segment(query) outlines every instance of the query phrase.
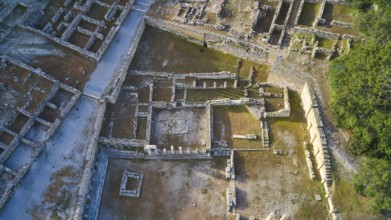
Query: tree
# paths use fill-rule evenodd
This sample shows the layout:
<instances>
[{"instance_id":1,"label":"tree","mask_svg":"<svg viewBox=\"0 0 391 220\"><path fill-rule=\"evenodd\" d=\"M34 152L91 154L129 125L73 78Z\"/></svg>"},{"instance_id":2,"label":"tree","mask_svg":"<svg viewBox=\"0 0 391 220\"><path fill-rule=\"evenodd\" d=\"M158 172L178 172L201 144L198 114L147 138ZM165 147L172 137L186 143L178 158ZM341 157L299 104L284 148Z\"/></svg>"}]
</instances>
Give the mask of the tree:
<instances>
[{"instance_id":1,"label":"tree","mask_svg":"<svg viewBox=\"0 0 391 220\"><path fill-rule=\"evenodd\" d=\"M384 210L391 210L391 165L388 161L381 159L371 158L373 159L366 159L364 162L359 174L355 177L354 182L354 187L361 195L372 198L372 203L371 207L373 211L377 213Z\"/></svg>"},{"instance_id":2,"label":"tree","mask_svg":"<svg viewBox=\"0 0 391 220\"><path fill-rule=\"evenodd\" d=\"M337 125L352 130L353 136L349 143L350 149L357 154L374 157L365 161L354 181L354 187L360 194L371 198L372 202L371 208L375 213L384 210L391 210L391 90L391 6L389 0L351 0L351 4L359 11L354 27L364 34L365 42L357 46L348 54L340 57L330 62L330 78L332 90L331 102L334 116L337 121ZM373 3L377 7L372 7Z\"/></svg>"},{"instance_id":3,"label":"tree","mask_svg":"<svg viewBox=\"0 0 391 220\"><path fill-rule=\"evenodd\" d=\"M379 41L384 44L391 40L391 6L388 4L384 4L383 6L379 6L377 10L370 10L366 12L359 13L354 23L354 25L360 32L364 33L367 37L375 39Z\"/></svg>"},{"instance_id":4,"label":"tree","mask_svg":"<svg viewBox=\"0 0 391 220\"><path fill-rule=\"evenodd\" d=\"M331 102L334 116L337 120L337 125L352 130L353 137L349 144L351 150L358 154L366 154L372 156L391 158L391 95L390 91L391 81L391 42L384 44L376 40L369 39L365 44L334 60L330 64L330 76L332 91L332 95Z\"/></svg>"}]
</instances>

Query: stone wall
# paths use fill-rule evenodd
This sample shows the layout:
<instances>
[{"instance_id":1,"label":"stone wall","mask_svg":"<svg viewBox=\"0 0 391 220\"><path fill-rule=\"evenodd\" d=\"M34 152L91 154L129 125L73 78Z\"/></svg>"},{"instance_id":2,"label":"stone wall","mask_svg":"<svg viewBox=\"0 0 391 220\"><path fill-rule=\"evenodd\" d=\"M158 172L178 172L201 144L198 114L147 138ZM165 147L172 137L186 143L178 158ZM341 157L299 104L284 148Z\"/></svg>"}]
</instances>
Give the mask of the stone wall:
<instances>
[{"instance_id":1,"label":"stone wall","mask_svg":"<svg viewBox=\"0 0 391 220\"><path fill-rule=\"evenodd\" d=\"M214 116L213 110L213 106L211 104L207 104L206 111L207 116L206 116L208 121L206 122L208 123L207 125L206 148L206 152L210 151L211 147L212 149L213 131L213 114Z\"/></svg>"},{"instance_id":2,"label":"stone wall","mask_svg":"<svg viewBox=\"0 0 391 220\"><path fill-rule=\"evenodd\" d=\"M327 1L326 0L322 0L321 3L321 5L317 16L314 22L312 27L315 28L319 24L323 24L327 21L323 18L323 14L326 4Z\"/></svg>"},{"instance_id":3,"label":"stone wall","mask_svg":"<svg viewBox=\"0 0 391 220\"><path fill-rule=\"evenodd\" d=\"M316 34L314 35L325 38L334 40L338 40L340 37L340 35L335 33L323 31L321 30L307 28L295 27L293 31L294 31L294 33L312 34Z\"/></svg>"},{"instance_id":4,"label":"stone wall","mask_svg":"<svg viewBox=\"0 0 391 220\"><path fill-rule=\"evenodd\" d=\"M99 137L98 142L99 140L99 143L110 145L112 147L121 150L125 147L145 148L143 147L147 144L148 144L145 140L131 139L118 138L114 138L110 137L110 138L103 137Z\"/></svg>"},{"instance_id":5,"label":"stone wall","mask_svg":"<svg viewBox=\"0 0 391 220\"><path fill-rule=\"evenodd\" d=\"M104 7L110 7L110 5L104 3L99 1L95 1L89 0L83 5L79 5L79 2L77 2L73 5L73 9L81 11L76 16L66 28L65 32L59 37L53 35L45 32L46 27L51 27L51 22L48 23L43 30L40 30L30 26L22 24L25 22L21 22L18 26L31 32L39 34L46 37L51 40L61 45L69 48L76 51L85 57L95 62L99 61L108 47L132 7L134 1L127 1L125 6L118 6L116 2L112 6L118 9L121 8L121 13L118 19L116 19L108 34L103 39L103 35L98 34L103 42L98 51L95 53L88 50L94 41L97 36L92 36L86 46L82 48L71 43L67 41L71 36L78 28L78 26L81 20L91 21L94 20L97 22L91 22L94 23L98 22L95 19L89 18L85 15L91 7L93 3L99 4ZM58 14L52 17L52 20L57 20L60 14L64 13L64 9L60 7L61 12ZM104 20L99 22L103 24L97 25L100 26L105 25ZM69 1L64 3L64 6L69 6ZM95 34L89 31L90 33Z\"/></svg>"},{"instance_id":6,"label":"stone wall","mask_svg":"<svg viewBox=\"0 0 391 220\"><path fill-rule=\"evenodd\" d=\"M147 24L159 29L173 33L176 35L186 39L191 42L221 51L221 52L231 54L238 57L256 62L264 63L268 63L272 61L276 52L275 50L270 47L260 45L249 42L250 41L239 40L219 33L197 28L187 25L152 17L146 16L146 20Z\"/></svg>"},{"instance_id":7,"label":"stone wall","mask_svg":"<svg viewBox=\"0 0 391 220\"><path fill-rule=\"evenodd\" d=\"M135 70L131 70L130 69L129 74L133 76L143 76L162 77L167 78L172 79L170 78L180 79L184 79L188 77L194 77L198 79L234 79L238 78L236 73L232 73L228 71L215 72L201 73L181 73L163 72L143 71Z\"/></svg>"},{"instance_id":8,"label":"stone wall","mask_svg":"<svg viewBox=\"0 0 391 220\"><path fill-rule=\"evenodd\" d=\"M266 117L289 117L290 115L291 110L289 101L289 97L288 88L286 87L284 87L283 98L284 96L284 108L274 112L267 112L265 113Z\"/></svg>"},{"instance_id":9,"label":"stone wall","mask_svg":"<svg viewBox=\"0 0 391 220\"><path fill-rule=\"evenodd\" d=\"M120 92L123 82L125 79L127 71L134 56L140 40L145 28L145 22L144 20L139 24L136 36L133 37L129 48L125 56L121 58L121 63L117 70L116 69L117 77L117 78L112 80L112 84L107 89L111 91L105 91L106 95L107 93L111 93L106 96L107 101L110 103L115 103Z\"/></svg>"},{"instance_id":10,"label":"stone wall","mask_svg":"<svg viewBox=\"0 0 391 220\"><path fill-rule=\"evenodd\" d=\"M102 125L106 107L106 102L102 101L99 106L98 113L95 121L93 133L92 137L90 139L87 149L86 155L84 159L85 167L83 173L82 178L79 185L79 190L77 196L77 202L75 210L72 219L79 220L83 219L83 215L87 198L88 193L89 195L89 186L90 186L94 170L94 163L98 147L97 143L100 132Z\"/></svg>"},{"instance_id":11,"label":"stone wall","mask_svg":"<svg viewBox=\"0 0 391 220\"><path fill-rule=\"evenodd\" d=\"M311 140L310 141L313 147L315 157L317 164L314 168L318 170L320 174L322 183L325 189L325 196L328 201L329 207L329 211L333 219L336 219L336 211L333 204L329 188L332 184L331 162L330 161L329 151L323 125L323 122L320 114L319 109L318 103L314 93L308 84L306 82L301 93L301 97L307 123L308 128L310 135Z\"/></svg>"},{"instance_id":12,"label":"stone wall","mask_svg":"<svg viewBox=\"0 0 391 220\"><path fill-rule=\"evenodd\" d=\"M329 187L332 183L331 168L329 152L323 126L323 122L318 108L319 107L315 96L308 84L305 84L301 93L301 97L305 114L306 120L307 118L308 129L310 133L311 140L310 142L313 146L314 150L314 154L317 161L317 169L318 169L322 179L322 183L326 182Z\"/></svg>"}]
</instances>

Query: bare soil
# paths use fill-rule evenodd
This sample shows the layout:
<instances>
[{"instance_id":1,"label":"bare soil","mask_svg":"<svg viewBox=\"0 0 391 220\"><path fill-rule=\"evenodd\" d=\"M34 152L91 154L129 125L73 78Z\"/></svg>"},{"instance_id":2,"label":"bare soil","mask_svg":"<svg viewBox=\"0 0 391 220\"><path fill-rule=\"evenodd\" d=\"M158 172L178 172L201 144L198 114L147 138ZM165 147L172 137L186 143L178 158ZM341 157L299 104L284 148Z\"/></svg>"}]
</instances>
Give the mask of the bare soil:
<instances>
[{"instance_id":1,"label":"bare soil","mask_svg":"<svg viewBox=\"0 0 391 220\"><path fill-rule=\"evenodd\" d=\"M129 160L111 159L109 162L98 219L196 219L225 219L226 212L225 197L225 191L228 183L225 179L224 169L225 165L225 159L218 159L211 161L159 161ZM144 174L141 190L140 198L136 198L123 196L119 196L119 192L122 176L124 169Z\"/></svg>"},{"instance_id":2,"label":"bare soil","mask_svg":"<svg viewBox=\"0 0 391 220\"><path fill-rule=\"evenodd\" d=\"M151 143L156 145L161 149L165 148L170 149L172 144L177 149L180 145L185 151L188 147L192 149L198 148L200 150L204 147L203 142L206 141L207 133L207 127L206 108L179 108L170 110L160 109L153 109L153 122L151 130Z\"/></svg>"},{"instance_id":3,"label":"bare soil","mask_svg":"<svg viewBox=\"0 0 391 220\"><path fill-rule=\"evenodd\" d=\"M237 200L238 206L236 211L245 217L254 216L258 219L265 219L271 212L276 211L278 217L285 214L295 217L292 219L325 219L327 216L327 210L325 201L316 201L313 194L321 194L321 183L310 180L304 158L304 152L299 150L295 153L284 156L274 155L271 151L253 152L249 152L235 151L235 166L237 194Z\"/></svg>"},{"instance_id":4,"label":"bare soil","mask_svg":"<svg viewBox=\"0 0 391 220\"><path fill-rule=\"evenodd\" d=\"M56 79L63 83L78 89L82 90L89 77L90 73L94 70L95 64L91 61L87 59L82 57L75 52L69 51L65 57L51 56L46 56L38 57L29 65L31 65L37 68L41 68L43 71L52 76ZM58 67L61 66L61 68Z\"/></svg>"}]
</instances>

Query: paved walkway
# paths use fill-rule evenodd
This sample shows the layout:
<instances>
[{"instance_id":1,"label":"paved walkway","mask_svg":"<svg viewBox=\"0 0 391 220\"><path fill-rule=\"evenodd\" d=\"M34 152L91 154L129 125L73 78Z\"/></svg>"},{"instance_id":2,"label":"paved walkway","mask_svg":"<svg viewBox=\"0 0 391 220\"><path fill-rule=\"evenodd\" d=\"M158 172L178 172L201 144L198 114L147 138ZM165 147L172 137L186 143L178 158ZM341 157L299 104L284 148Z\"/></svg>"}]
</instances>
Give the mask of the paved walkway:
<instances>
[{"instance_id":1,"label":"paved walkway","mask_svg":"<svg viewBox=\"0 0 391 220\"><path fill-rule=\"evenodd\" d=\"M83 167L83 160L85 153L86 147L92 134L95 119L99 105L99 101L85 96L82 96L75 105L47 145L38 158L33 164L31 168L19 186L15 188L15 193L9 200L0 212L0 219L32 219L33 213L37 214L38 210L42 207L45 201L44 194L50 184L51 184L53 175L62 168L70 166L80 171ZM69 185L70 191L76 194L78 189ZM76 202L71 199L71 203Z\"/></svg>"},{"instance_id":2,"label":"paved walkway","mask_svg":"<svg viewBox=\"0 0 391 220\"><path fill-rule=\"evenodd\" d=\"M137 33L137 29L141 22L143 21L146 9L148 9L151 2L150 0L145 0L143 1L136 1L135 6L135 10L131 10L131 11L125 19L122 25L116 34L114 38L109 47L93 72L83 91L83 94L90 96L94 98L101 99L111 88L112 80L117 78L118 71L124 58L125 58L127 53L129 49L132 44L132 40ZM138 9L142 7L144 8L142 10Z\"/></svg>"}]
</instances>

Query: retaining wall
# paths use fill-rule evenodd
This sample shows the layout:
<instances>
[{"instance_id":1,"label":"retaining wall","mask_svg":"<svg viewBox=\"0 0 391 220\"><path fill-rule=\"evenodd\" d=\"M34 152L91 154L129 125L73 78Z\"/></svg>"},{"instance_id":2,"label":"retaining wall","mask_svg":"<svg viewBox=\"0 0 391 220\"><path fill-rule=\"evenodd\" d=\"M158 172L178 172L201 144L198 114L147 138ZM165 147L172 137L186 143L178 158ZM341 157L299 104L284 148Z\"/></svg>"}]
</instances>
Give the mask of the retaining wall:
<instances>
[{"instance_id":1,"label":"retaining wall","mask_svg":"<svg viewBox=\"0 0 391 220\"><path fill-rule=\"evenodd\" d=\"M202 30L192 27L188 25L181 24L174 22L152 17L146 16L146 20L147 24L156 28L169 32L186 39L191 42L201 45L206 45L207 47L221 51L221 52L231 54L238 57L256 62L264 63L268 63L272 61L276 52L272 48L251 43L247 41L240 40L230 37L224 35L219 33L210 31L203 29Z\"/></svg>"},{"instance_id":2,"label":"retaining wall","mask_svg":"<svg viewBox=\"0 0 391 220\"><path fill-rule=\"evenodd\" d=\"M144 20L139 24L138 28L137 33L134 37L126 54L121 60L121 64L120 65L116 71L117 75L117 78L112 80L112 84L106 88L113 91L112 92L108 91L105 91L105 94L111 93L110 94L106 96L107 101L114 104L116 101L119 94L121 90L122 85L125 79L127 71L134 56L140 40L145 28L145 22Z\"/></svg>"},{"instance_id":3,"label":"retaining wall","mask_svg":"<svg viewBox=\"0 0 391 220\"><path fill-rule=\"evenodd\" d=\"M77 195L78 197L76 207L72 219L79 220L83 219L83 215L87 198L89 191L89 186L90 186L93 174L94 164L96 153L98 148L97 143L100 132L102 125L106 107L106 102L102 101L100 104L94 126L93 134L87 147L87 151L84 160L86 164L83 173L82 178L79 185L79 190Z\"/></svg>"},{"instance_id":4,"label":"retaining wall","mask_svg":"<svg viewBox=\"0 0 391 220\"><path fill-rule=\"evenodd\" d=\"M303 88L301 95L302 102L305 113L307 124L311 139L310 143L312 144L314 149L314 153L317 164L314 168L318 170L320 174L322 183L325 189L325 196L328 202L329 206L329 211L333 219L337 219L336 213L329 189L332 184L331 166L328 146L324 131L322 119L319 111L319 107L314 93L308 84L306 83Z\"/></svg>"}]
</instances>

